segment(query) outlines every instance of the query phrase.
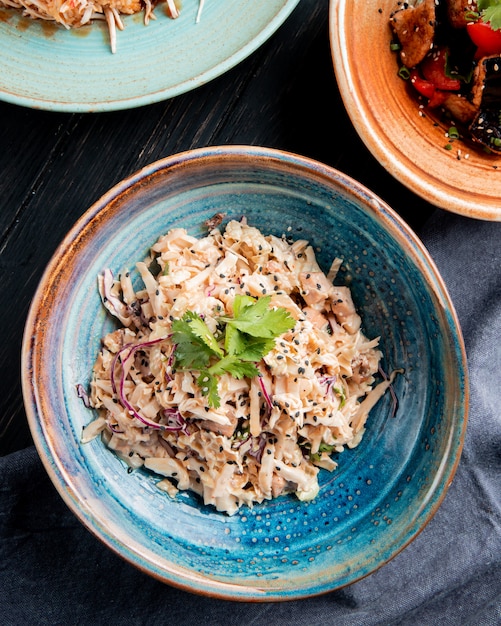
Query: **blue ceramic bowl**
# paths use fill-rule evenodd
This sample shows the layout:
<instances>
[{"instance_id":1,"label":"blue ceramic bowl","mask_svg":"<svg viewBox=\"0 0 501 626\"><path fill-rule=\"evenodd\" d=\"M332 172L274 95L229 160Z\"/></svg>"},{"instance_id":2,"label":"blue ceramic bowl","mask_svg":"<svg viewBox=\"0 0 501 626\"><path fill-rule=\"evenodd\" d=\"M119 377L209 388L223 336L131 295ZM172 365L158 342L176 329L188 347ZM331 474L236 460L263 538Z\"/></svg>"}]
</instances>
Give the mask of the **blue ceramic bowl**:
<instances>
[{"instance_id":1,"label":"blue ceramic bowl","mask_svg":"<svg viewBox=\"0 0 501 626\"><path fill-rule=\"evenodd\" d=\"M158 579L191 591L234 600L274 600L297 599L332 590L368 575L402 550L426 524L437 509L453 477L460 456L467 419L467 377L464 348L455 313L438 271L419 240L390 208L357 182L322 164L287 153L251 147L218 147L192 151L156 162L113 188L78 221L52 258L34 298L27 322L23 348L23 387L28 418L37 449L54 484L69 507L87 528L123 558ZM112 328L97 294L96 277L106 266L117 272L141 259L159 236L174 227L185 227L192 235L204 235L203 222L222 210L229 219L243 216L264 232L308 239L315 245L321 266L326 270L335 255L344 259L343 280L349 281L368 336L381 336L384 369L405 368L405 374L397 377L394 388L401 404L394 418L388 393L371 413L365 437L359 447L342 453L337 472L321 471L319 496L310 503L301 503L293 496L284 496L229 517L201 505L197 498L184 492L173 501L154 486L158 479L142 469L129 475L123 463L98 440L81 446L79 436L91 417L76 394L77 383L87 385L102 335Z\"/></svg>"}]
</instances>

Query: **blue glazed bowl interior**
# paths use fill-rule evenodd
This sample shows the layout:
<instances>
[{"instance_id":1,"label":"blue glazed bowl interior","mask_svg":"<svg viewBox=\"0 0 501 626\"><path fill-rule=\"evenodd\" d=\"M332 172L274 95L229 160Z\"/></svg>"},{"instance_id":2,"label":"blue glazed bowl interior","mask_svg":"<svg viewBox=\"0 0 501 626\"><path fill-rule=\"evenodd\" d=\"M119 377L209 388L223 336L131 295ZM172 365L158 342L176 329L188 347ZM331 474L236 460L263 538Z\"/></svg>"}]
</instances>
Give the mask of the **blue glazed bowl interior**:
<instances>
[{"instance_id":1,"label":"blue glazed bowl interior","mask_svg":"<svg viewBox=\"0 0 501 626\"><path fill-rule=\"evenodd\" d=\"M173 157L154 164L115 188L85 214L65 239L48 269L32 306L24 344L25 398L30 424L40 454L59 492L81 521L113 550L138 567L168 583L193 591L236 600L273 600L299 598L328 591L353 582L384 564L410 542L435 512L454 473L459 458L466 421L466 370L463 346L455 315L440 277L419 241L388 207L360 185L332 169L300 157L258 148L211 148ZM205 235L204 221L218 212L226 213L225 221L242 217L265 233L309 240L315 246L320 264L326 272L335 256L344 259L338 281L350 286L367 336L379 336L385 371L404 368L393 384L400 406L393 417L391 394L386 394L371 413L363 441L357 448L340 453L336 472L321 471L319 496L310 503L299 502L294 496L284 496L229 517L203 506L196 496L181 492L174 501L155 487L158 478L141 469L129 474L124 464L98 440L80 445L81 430L93 417L77 396L76 384L88 385L101 338L114 324L105 314L97 291L97 275L109 266L115 273L134 267L160 235L175 227L184 227L194 236Z\"/></svg>"}]
</instances>

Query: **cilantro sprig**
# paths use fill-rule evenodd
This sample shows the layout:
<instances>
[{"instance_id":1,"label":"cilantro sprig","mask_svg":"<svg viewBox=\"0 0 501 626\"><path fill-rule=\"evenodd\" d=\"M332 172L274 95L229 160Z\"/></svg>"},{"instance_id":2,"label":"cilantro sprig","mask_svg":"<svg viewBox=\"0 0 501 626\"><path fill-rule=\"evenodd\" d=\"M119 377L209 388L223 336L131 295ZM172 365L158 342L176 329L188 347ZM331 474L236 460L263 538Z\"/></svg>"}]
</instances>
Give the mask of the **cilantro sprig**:
<instances>
[{"instance_id":1,"label":"cilantro sprig","mask_svg":"<svg viewBox=\"0 0 501 626\"><path fill-rule=\"evenodd\" d=\"M489 24L492 30L501 30L501 0L478 0L477 4L477 8L481 18L482 22Z\"/></svg>"},{"instance_id":2,"label":"cilantro sprig","mask_svg":"<svg viewBox=\"0 0 501 626\"><path fill-rule=\"evenodd\" d=\"M276 338L294 327L295 321L288 311L280 307L275 309L270 308L271 296L256 299L249 296L236 295L233 304L233 316L222 316L217 319L219 329L213 334L201 316L194 312L188 310L181 319L172 321L172 342L176 344L174 365L176 369L198 371L197 384L211 407L216 408L220 406L220 397L218 391L218 380L225 372L238 379L251 378L260 374L256 364L274 347Z\"/></svg>"}]
</instances>

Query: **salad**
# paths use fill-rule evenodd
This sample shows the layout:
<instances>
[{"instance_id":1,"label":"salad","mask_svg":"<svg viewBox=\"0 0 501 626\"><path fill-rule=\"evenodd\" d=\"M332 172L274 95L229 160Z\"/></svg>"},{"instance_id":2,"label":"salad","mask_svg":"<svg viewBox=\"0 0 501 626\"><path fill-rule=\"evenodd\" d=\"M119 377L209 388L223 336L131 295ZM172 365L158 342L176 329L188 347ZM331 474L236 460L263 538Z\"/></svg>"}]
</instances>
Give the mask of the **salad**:
<instances>
[{"instance_id":1,"label":"salad","mask_svg":"<svg viewBox=\"0 0 501 626\"><path fill-rule=\"evenodd\" d=\"M416 93L425 101L428 108L442 112L453 124L449 133L450 141L460 137L462 133L489 152L501 154L501 0L417 0L413 2L398 2L390 17L390 24L395 37L390 47L399 54L400 67L399 75L409 81Z\"/></svg>"},{"instance_id":2,"label":"salad","mask_svg":"<svg viewBox=\"0 0 501 626\"><path fill-rule=\"evenodd\" d=\"M223 232L216 221L211 223L208 235L197 239L177 227L155 242L147 259L136 264L141 284L137 289L128 270L116 277L106 269L98 280L102 302L119 327L105 336L95 363L89 392L79 386L78 393L97 416L82 431L83 444L98 437L127 464L130 471L142 467L160 476L158 487L174 497L181 489L198 493L203 502L231 515L241 507L293 492L302 501L313 499L319 491L318 474L321 468L331 471L338 467L334 455L360 444L370 410L392 384L396 371L387 377L380 368L378 338L368 339L361 330L361 319L355 309L348 286L333 285L342 260L335 259L327 276L318 266L312 246L305 240L290 241L286 237L266 236L243 220L229 221Z\"/></svg>"}]
</instances>

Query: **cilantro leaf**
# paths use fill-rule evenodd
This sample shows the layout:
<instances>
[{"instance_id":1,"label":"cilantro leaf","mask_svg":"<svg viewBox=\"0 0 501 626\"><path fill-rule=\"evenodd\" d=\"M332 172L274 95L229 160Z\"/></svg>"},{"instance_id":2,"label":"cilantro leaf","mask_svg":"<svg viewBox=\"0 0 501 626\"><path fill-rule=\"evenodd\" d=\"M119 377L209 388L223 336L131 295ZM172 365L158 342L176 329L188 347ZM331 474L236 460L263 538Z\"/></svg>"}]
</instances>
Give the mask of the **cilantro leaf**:
<instances>
[{"instance_id":1,"label":"cilantro leaf","mask_svg":"<svg viewBox=\"0 0 501 626\"><path fill-rule=\"evenodd\" d=\"M478 9L481 13L481 18L484 23L488 23L493 30L501 30L501 0L479 0L477 5Z\"/></svg>"},{"instance_id":2,"label":"cilantro leaf","mask_svg":"<svg viewBox=\"0 0 501 626\"><path fill-rule=\"evenodd\" d=\"M293 327L296 322L289 312L282 308L272 309L269 306L271 299L269 295L250 303L240 301L241 296L236 295L235 300L238 314L231 318L222 318L226 323L231 326L254 337L269 339L277 337Z\"/></svg>"},{"instance_id":3,"label":"cilantro leaf","mask_svg":"<svg viewBox=\"0 0 501 626\"><path fill-rule=\"evenodd\" d=\"M260 373L255 364L256 363L241 360L236 356L229 355L218 361L208 369L210 374L219 376L226 372L230 374L235 378L240 379L246 377L252 378Z\"/></svg>"},{"instance_id":4,"label":"cilantro leaf","mask_svg":"<svg viewBox=\"0 0 501 626\"><path fill-rule=\"evenodd\" d=\"M182 321L189 325L189 328L192 334L203 341L205 345L211 349L216 354L221 357L224 355L216 339L204 321L198 314L187 310L183 316Z\"/></svg>"},{"instance_id":5,"label":"cilantro leaf","mask_svg":"<svg viewBox=\"0 0 501 626\"><path fill-rule=\"evenodd\" d=\"M187 322L183 320L175 320L172 324L172 341L176 346L175 353L175 366L184 369L195 369L200 370L208 366L210 360L214 353L202 340L192 333L191 325Z\"/></svg>"},{"instance_id":6,"label":"cilantro leaf","mask_svg":"<svg viewBox=\"0 0 501 626\"><path fill-rule=\"evenodd\" d=\"M253 378L260 375L260 373L255 363L248 361L237 361L227 370L232 376L238 379L246 378Z\"/></svg>"},{"instance_id":7,"label":"cilantro leaf","mask_svg":"<svg viewBox=\"0 0 501 626\"><path fill-rule=\"evenodd\" d=\"M252 305L256 303L256 299L250 296L243 295L237 294L235 297L233 304L233 317L238 317L242 309L248 306Z\"/></svg>"},{"instance_id":8,"label":"cilantro leaf","mask_svg":"<svg viewBox=\"0 0 501 626\"><path fill-rule=\"evenodd\" d=\"M220 398L218 390L218 378L226 372L238 379L246 377L252 378L259 375L259 371L254 363L241 361L236 356L225 356L207 369L201 370L197 380L197 384L203 395L207 397L208 405L213 408L218 408L220 405Z\"/></svg>"},{"instance_id":9,"label":"cilantro leaf","mask_svg":"<svg viewBox=\"0 0 501 626\"><path fill-rule=\"evenodd\" d=\"M275 347L275 339L267 339L258 337L254 337L240 333L243 340L241 349L238 354L239 358L244 361L251 361L258 362Z\"/></svg>"},{"instance_id":10,"label":"cilantro leaf","mask_svg":"<svg viewBox=\"0 0 501 626\"><path fill-rule=\"evenodd\" d=\"M227 354L236 355L240 353L245 349L246 345L245 338L243 334L238 331L238 329L230 325L226 325L225 332L225 336L224 347Z\"/></svg>"},{"instance_id":11,"label":"cilantro leaf","mask_svg":"<svg viewBox=\"0 0 501 626\"><path fill-rule=\"evenodd\" d=\"M269 339L254 337L240 331L235 327L228 323L225 330L225 351L231 355L237 355L241 360L259 362L275 345L274 339Z\"/></svg>"},{"instance_id":12,"label":"cilantro leaf","mask_svg":"<svg viewBox=\"0 0 501 626\"><path fill-rule=\"evenodd\" d=\"M177 343L175 351L175 368L190 370L188 369L200 370L208 366L212 353L203 343L196 344L195 342L183 341Z\"/></svg>"},{"instance_id":13,"label":"cilantro leaf","mask_svg":"<svg viewBox=\"0 0 501 626\"><path fill-rule=\"evenodd\" d=\"M176 346L174 354L176 368L198 370L197 384L211 407L218 408L221 402L218 390L218 378L226 373L238 379L254 377L260 375L256 364L275 346L275 338L294 327L296 321L284 308L270 309L270 296L257 299L248 296L236 295L233 305L233 317L219 317L218 324L223 330L215 336L200 315L188 310L182 318L172 322L172 341Z\"/></svg>"},{"instance_id":14,"label":"cilantro leaf","mask_svg":"<svg viewBox=\"0 0 501 626\"><path fill-rule=\"evenodd\" d=\"M197 379L197 384L203 395L207 397L208 405L213 408L218 408L220 405L220 397L218 392L216 376L211 373L207 370L202 370Z\"/></svg>"}]
</instances>

